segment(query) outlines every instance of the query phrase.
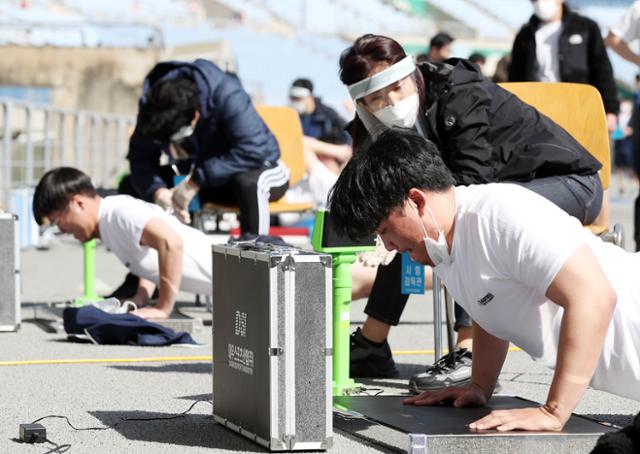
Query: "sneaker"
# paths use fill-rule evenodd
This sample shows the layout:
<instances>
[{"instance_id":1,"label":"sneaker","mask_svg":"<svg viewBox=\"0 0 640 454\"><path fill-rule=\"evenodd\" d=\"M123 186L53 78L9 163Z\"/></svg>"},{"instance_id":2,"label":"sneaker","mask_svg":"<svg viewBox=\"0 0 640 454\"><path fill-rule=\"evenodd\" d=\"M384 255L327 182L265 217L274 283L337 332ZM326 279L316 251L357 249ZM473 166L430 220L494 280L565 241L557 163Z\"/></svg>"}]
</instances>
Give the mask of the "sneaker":
<instances>
[{"instance_id":1,"label":"sneaker","mask_svg":"<svg viewBox=\"0 0 640 454\"><path fill-rule=\"evenodd\" d=\"M396 377L400 374L396 368L388 342L386 341L380 346L374 345L363 336L360 327L350 336L350 376L362 378L392 378Z\"/></svg>"},{"instance_id":2,"label":"sneaker","mask_svg":"<svg viewBox=\"0 0 640 454\"><path fill-rule=\"evenodd\" d=\"M124 282L116 289L110 294L105 296L105 298L116 298L121 301L135 297L137 291L139 282L139 278L132 273L130 271L126 276Z\"/></svg>"},{"instance_id":3,"label":"sneaker","mask_svg":"<svg viewBox=\"0 0 640 454\"><path fill-rule=\"evenodd\" d=\"M112 298L116 298L121 301L133 298L136 295L139 283L139 277L130 272L126 276L122 284L109 295L104 296L105 299ZM151 297L152 300L159 298L159 286L156 287Z\"/></svg>"},{"instance_id":4,"label":"sneaker","mask_svg":"<svg viewBox=\"0 0 640 454\"><path fill-rule=\"evenodd\" d=\"M471 383L472 357L472 352L464 348L459 348L454 351L449 353L441 358L424 372L413 376L409 382L409 389L411 393L418 394L427 390L435 390L450 386L463 386Z\"/></svg>"}]
</instances>

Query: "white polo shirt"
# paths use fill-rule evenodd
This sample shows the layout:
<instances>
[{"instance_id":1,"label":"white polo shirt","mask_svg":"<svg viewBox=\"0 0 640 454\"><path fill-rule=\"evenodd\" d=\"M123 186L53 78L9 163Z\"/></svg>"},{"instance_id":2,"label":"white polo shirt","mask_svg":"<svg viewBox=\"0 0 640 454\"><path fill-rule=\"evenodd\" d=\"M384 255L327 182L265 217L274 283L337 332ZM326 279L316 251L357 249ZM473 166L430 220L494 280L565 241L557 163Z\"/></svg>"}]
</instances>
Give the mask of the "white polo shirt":
<instances>
[{"instance_id":1,"label":"white polo shirt","mask_svg":"<svg viewBox=\"0 0 640 454\"><path fill-rule=\"evenodd\" d=\"M617 24L610 28L612 33L625 41L625 42L630 43L637 39L640 39L640 1L635 1L626 11L624 15Z\"/></svg>"},{"instance_id":2,"label":"white polo shirt","mask_svg":"<svg viewBox=\"0 0 640 454\"><path fill-rule=\"evenodd\" d=\"M101 240L131 272L158 284L160 278L159 273L158 254L155 249L139 244L144 228L151 218L159 218L183 238L183 260L180 290L200 294L212 295L212 266L211 241L201 232L181 223L178 219L164 212L159 206L126 195L108 196L101 200L99 208L99 227Z\"/></svg>"},{"instance_id":3,"label":"white polo shirt","mask_svg":"<svg viewBox=\"0 0 640 454\"><path fill-rule=\"evenodd\" d=\"M497 337L511 342L551 368L555 367L563 309L545 297L546 291L560 269L577 248L586 243L590 247L617 293L618 300L599 361L591 383L591 387L640 401L640 255L627 252L609 243L605 243L582 227L578 221L544 198L520 186L511 184L489 184L455 188L457 213L451 253L453 260L450 265L440 264L433 271L442 278L453 297L483 329Z\"/></svg>"}]
</instances>

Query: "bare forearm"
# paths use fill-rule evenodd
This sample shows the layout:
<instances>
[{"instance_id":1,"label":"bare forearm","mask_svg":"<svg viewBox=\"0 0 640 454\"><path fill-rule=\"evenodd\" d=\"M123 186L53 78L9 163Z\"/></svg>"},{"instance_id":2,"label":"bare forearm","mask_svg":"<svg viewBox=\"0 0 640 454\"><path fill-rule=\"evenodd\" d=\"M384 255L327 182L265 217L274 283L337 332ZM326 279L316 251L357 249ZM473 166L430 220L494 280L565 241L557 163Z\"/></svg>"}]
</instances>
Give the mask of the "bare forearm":
<instances>
[{"instance_id":1,"label":"bare forearm","mask_svg":"<svg viewBox=\"0 0 640 454\"><path fill-rule=\"evenodd\" d=\"M159 296L156 308L161 310L169 314L173 309L180 286L182 274L182 247L177 245L171 245L167 244L158 249L159 273L160 277L159 288Z\"/></svg>"},{"instance_id":2,"label":"bare forearm","mask_svg":"<svg viewBox=\"0 0 640 454\"><path fill-rule=\"evenodd\" d=\"M637 65L640 65L640 55L636 54L628 45L624 40L617 36L611 33L610 32L605 41L605 44L612 49L618 54L625 59Z\"/></svg>"},{"instance_id":3,"label":"bare forearm","mask_svg":"<svg viewBox=\"0 0 640 454\"><path fill-rule=\"evenodd\" d=\"M473 355L472 378L473 384L483 390L487 399L491 397L494 388L501 370L508 351L509 342L498 338L488 333L474 322L473 327Z\"/></svg>"},{"instance_id":4,"label":"bare forearm","mask_svg":"<svg viewBox=\"0 0 640 454\"><path fill-rule=\"evenodd\" d=\"M602 348L612 314L613 306L582 301L580 305L573 305L565 310L561 326L556 367L545 408L565 423L579 402L594 373Z\"/></svg>"},{"instance_id":5,"label":"bare forearm","mask_svg":"<svg viewBox=\"0 0 640 454\"><path fill-rule=\"evenodd\" d=\"M151 298L156 287L154 283L148 280L143 278L139 278L139 284L135 295L131 300L139 307L144 306Z\"/></svg>"},{"instance_id":6,"label":"bare forearm","mask_svg":"<svg viewBox=\"0 0 640 454\"><path fill-rule=\"evenodd\" d=\"M348 145L342 145L327 143L311 137L305 136L303 140L305 146L316 154L336 159L340 161L346 161L351 155L351 147Z\"/></svg>"}]
</instances>

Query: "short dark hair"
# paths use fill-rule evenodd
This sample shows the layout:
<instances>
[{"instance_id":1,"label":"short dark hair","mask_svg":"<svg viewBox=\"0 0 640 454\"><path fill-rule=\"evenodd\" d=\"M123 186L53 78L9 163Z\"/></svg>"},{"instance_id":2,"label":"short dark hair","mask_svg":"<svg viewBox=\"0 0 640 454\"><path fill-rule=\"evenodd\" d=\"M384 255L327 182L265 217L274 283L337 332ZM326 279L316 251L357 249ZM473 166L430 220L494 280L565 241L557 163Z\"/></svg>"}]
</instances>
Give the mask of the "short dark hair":
<instances>
[{"instance_id":1,"label":"short dark hair","mask_svg":"<svg viewBox=\"0 0 640 454\"><path fill-rule=\"evenodd\" d=\"M68 167L58 167L47 172L43 175L35 189L33 200L33 211L34 217L38 225L42 225L44 218L49 216L52 212L57 211L64 210L73 196L77 194L82 194L92 197L96 196L97 192L89 176L76 168Z\"/></svg>"},{"instance_id":2,"label":"short dark hair","mask_svg":"<svg viewBox=\"0 0 640 454\"><path fill-rule=\"evenodd\" d=\"M137 119L137 128L142 135L162 143L168 143L171 136L181 128L190 124L199 108L199 91L195 82L185 78L177 78L160 81L153 85L145 102L141 103Z\"/></svg>"},{"instance_id":3,"label":"short dark hair","mask_svg":"<svg viewBox=\"0 0 640 454\"><path fill-rule=\"evenodd\" d=\"M452 173L447 167L441 157L439 151L433 143L410 131L394 128L385 132L367 148L353 156L340 175L330 194L330 209L337 228L355 240L363 239L374 232L382 221L388 217L392 211L403 205L411 188L418 188L438 192L444 192L455 183Z\"/></svg>"},{"instance_id":4,"label":"short dark hair","mask_svg":"<svg viewBox=\"0 0 640 454\"><path fill-rule=\"evenodd\" d=\"M486 61L486 59L484 55L478 52L473 52L468 58L468 60L474 63L480 63L484 64Z\"/></svg>"},{"instance_id":5,"label":"short dark hair","mask_svg":"<svg viewBox=\"0 0 640 454\"><path fill-rule=\"evenodd\" d=\"M439 49L443 47L452 43L454 39L451 35L445 32L439 32L431 38L430 43L430 48L435 48Z\"/></svg>"},{"instance_id":6,"label":"short dark hair","mask_svg":"<svg viewBox=\"0 0 640 454\"><path fill-rule=\"evenodd\" d=\"M304 78L298 78L292 83L292 87L300 87L308 89L312 94L313 92L314 87L311 80Z\"/></svg>"}]
</instances>

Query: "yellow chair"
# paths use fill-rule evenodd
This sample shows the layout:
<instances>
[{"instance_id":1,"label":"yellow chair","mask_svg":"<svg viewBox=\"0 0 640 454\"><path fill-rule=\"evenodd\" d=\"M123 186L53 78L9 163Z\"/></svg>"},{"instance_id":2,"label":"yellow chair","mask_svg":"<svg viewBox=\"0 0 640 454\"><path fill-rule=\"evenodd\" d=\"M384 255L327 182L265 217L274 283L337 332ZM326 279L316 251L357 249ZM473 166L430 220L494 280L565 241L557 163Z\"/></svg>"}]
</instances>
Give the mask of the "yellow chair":
<instances>
[{"instance_id":1,"label":"yellow chair","mask_svg":"<svg viewBox=\"0 0 640 454\"><path fill-rule=\"evenodd\" d=\"M521 83L503 83L499 85L512 93L526 103L534 107L560 125L596 158L603 166L599 173L604 190L609 187L611 174L610 149L606 117L601 97L598 91L592 86L583 84L561 83L525 82ZM623 241L623 233L621 224L616 224L610 233L606 225L596 225L584 226L605 240L621 246ZM439 326L441 326L440 303L440 292L434 291L434 328L436 359L441 349L441 343ZM453 317L453 301L443 285L447 325L447 338L450 351L454 347L453 334L451 321ZM434 276L434 290L442 286L440 280Z\"/></svg>"},{"instance_id":2,"label":"yellow chair","mask_svg":"<svg viewBox=\"0 0 640 454\"><path fill-rule=\"evenodd\" d=\"M500 86L512 93L526 103L534 107L560 125L597 159L602 165L599 175L604 189L609 187L611 176L610 145L606 117L600 93L592 86L584 84L561 83L523 82L521 83L504 83ZM613 233L609 235L607 225L591 225L587 226L594 234L602 235L615 244L620 246L622 242L622 227L618 225L614 226Z\"/></svg>"},{"instance_id":3,"label":"yellow chair","mask_svg":"<svg viewBox=\"0 0 640 454\"><path fill-rule=\"evenodd\" d=\"M303 133L298 113L293 108L282 106L274 106L258 105L256 110L275 137L280 148L281 159L290 170L290 178L289 183L290 187L302 179L306 172L304 160L302 139ZM208 214L214 214L219 215L225 212L239 212L239 206L233 205L212 203L208 202L204 204L200 212L195 213L193 226L203 230L202 217ZM279 200L269 204L270 214L276 214L288 212L307 212L314 208L313 203L288 203L284 197Z\"/></svg>"}]
</instances>

